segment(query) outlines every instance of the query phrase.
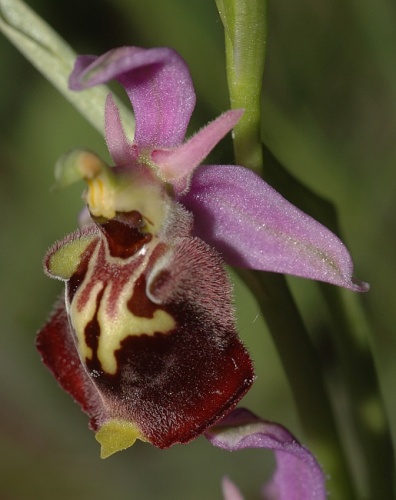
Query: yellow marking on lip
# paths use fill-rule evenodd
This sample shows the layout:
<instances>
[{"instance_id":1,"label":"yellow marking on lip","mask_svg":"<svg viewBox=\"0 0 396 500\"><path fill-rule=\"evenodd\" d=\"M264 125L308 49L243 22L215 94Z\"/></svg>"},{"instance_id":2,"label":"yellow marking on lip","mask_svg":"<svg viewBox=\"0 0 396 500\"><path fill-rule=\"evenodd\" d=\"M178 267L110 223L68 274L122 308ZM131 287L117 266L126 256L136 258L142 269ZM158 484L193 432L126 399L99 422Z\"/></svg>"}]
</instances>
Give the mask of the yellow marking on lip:
<instances>
[{"instance_id":1,"label":"yellow marking on lip","mask_svg":"<svg viewBox=\"0 0 396 500\"><path fill-rule=\"evenodd\" d=\"M93 349L86 344L86 327L93 319L96 312L99 329L97 356L103 370L112 375L116 374L118 367L115 352L121 348L121 342L130 336L146 334L153 335L157 332L165 334L175 328L176 323L172 316L160 308L156 310L152 318L135 316L128 308L127 304L132 294L136 277L140 275L141 270L146 266L145 262L141 265L139 270L135 270L133 277L117 294L115 305L110 309L109 305L115 292L111 288L118 285L111 282L104 284L103 281L98 281L91 290L88 298L84 303L84 307L79 307L80 295L86 293L86 287L95 273L96 258L100 248L96 248L90 263L83 282L77 291L70 306L69 312L72 325L76 333L78 343L77 347L82 361L91 360L93 356ZM106 287L100 301L98 309L97 298L104 286Z\"/></svg>"},{"instance_id":2,"label":"yellow marking on lip","mask_svg":"<svg viewBox=\"0 0 396 500\"><path fill-rule=\"evenodd\" d=\"M163 310L157 309L152 318L136 316L130 311L127 304L133 292L136 279L146 267L146 262L150 252L145 256L145 260L134 272L130 280L122 289L118 289L116 301L110 308L109 305L114 297L114 293L113 286L121 286L115 282L108 283L101 299L100 305L98 310L97 317L100 329L100 334L97 352L97 356L103 370L112 375L116 374L118 367L115 352L121 348L121 342L130 336L146 334L147 335L154 335L156 332L165 334L175 328L176 323L172 316ZM95 306L97 294L100 290L96 289L91 292L95 298ZM88 272L87 279L89 279Z\"/></svg>"},{"instance_id":3,"label":"yellow marking on lip","mask_svg":"<svg viewBox=\"0 0 396 500\"><path fill-rule=\"evenodd\" d=\"M139 317L134 315L125 307L124 310L119 312L114 319L108 318L103 312L102 308L99 309L98 319L101 326L101 332L97 355L103 370L109 374L115 375L118 367L115 352L121 348L121 342L130 336L149 335L153 335L157 332L162 333L166 333L175 328L176 324L172 316L166 312L160 309L156 310L152 318Z\"/></svg>"},{"instance_id":4,"label":"yellow marking on lip","mask_svg":"<svg viewBox=\"0 0 396 500\"><path fill-rule=\"evenodd\" d=\"M134 286L137 278L145 270L153 245L147 245L143 262L131 272L130 278L123 287L117 279L117 268L129 265L125 259L114 258L110 256L107 246L105 246L106 255L105 260L110 266L114 266L114 273L112 277L104 277L105 282L99 278L100 272L97 267L98 255L102 246L97 245L89 262L87 271L83 281L74 296L69 308L69 314L73 328L76 334L78 351L83 362L93 359L93 349L86 344L86 326L96 317L98 324L98 345L96 355L103 371L111 375L116 374L118 367L115 352L121 348L121 344L128 336L153 335L157 332L165 334L173 330L176 326L176 322L172 316L165 311L158 308L154 313L152 318L136 316L128 309L128 302L133 294ZM88 285L96 276L97 282L90 290L89 297L85 297ZM104 289L99 304L98 295ZM82 295L84 299L81 304Z\"/></svg>"},{"instance_id":5,"label":"yellow marking on lip","mask_svg":"<svg viewBox=\"0 0 396 500\"><path fill-rule=\"evenodd\" d=\"M70 318L77 337L78 345L78 351L83 362L87 359L91 360L93 356L92 348L89 347L86 342L85 331L87 324L92 321L95 315L97 307L97 297L103 287L103 283L98 281L90 292L90 296L82 310L78 310L78 304L79 292L84 289L84 285L80 287L80 288L73 300L70 307Z\"/></svg>"}]
</instances>

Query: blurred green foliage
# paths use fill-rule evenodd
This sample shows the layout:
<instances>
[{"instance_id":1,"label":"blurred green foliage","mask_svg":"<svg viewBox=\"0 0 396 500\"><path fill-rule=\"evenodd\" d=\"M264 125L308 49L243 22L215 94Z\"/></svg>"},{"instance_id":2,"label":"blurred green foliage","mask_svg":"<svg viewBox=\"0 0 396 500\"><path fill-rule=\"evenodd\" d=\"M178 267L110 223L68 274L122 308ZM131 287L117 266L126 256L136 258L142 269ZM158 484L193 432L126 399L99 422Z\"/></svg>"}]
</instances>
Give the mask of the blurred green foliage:
<instances>
[{"instance_id":1,"label":"blurred green foliage","mask_svg":"<svg viewBox=\"0 0 396 500\"><path fill-rule=\"evenodd\" d=\"M74 229L81 205L81 185L52 195L53 167L58 157L73 146L87 147L108 158L104 141L4 38L0 37L0 204L3 224L0 239L1 276L0 285L1 342L0 357L0 497L8 500L35 499L78 499L220 498L220 479L225 472L238 483L248 498L258 498L260 485L269 476L273 462L270 452L247 451L232 455L213 448L203 439L162 452L142 443L103 462L99 457L99 447L87 426L87 418L58 386L41 363L34 347L34 338L63 286L43 276L41 261L48 246ZM396 379L396 314L394 284L396 276L396 65L393 52L396 45L396 4L385 0L374 3L367 0L283 0L269 3L269 35L263 97L263 140L294 176L337 205L344 238L354 257L357 277L370 282L373 289L361 299L366 312L352 299L362 335L369 333L395 439L396 405L393 383ZM81 53L99 54L118 45L171 46L177 49L189 64L198 96L191 129L196 129L228 107L222 26L213 0L84 0L30 0L29 4ZM283 423L304 442L282 368L253 298L236 280L238 319L242 336L255 360L258 380L244 404L263 417ZM290 281L305 319L326 359L331 364L331 321L313 283L291 277Z\"/></svg>"}]
</instances>

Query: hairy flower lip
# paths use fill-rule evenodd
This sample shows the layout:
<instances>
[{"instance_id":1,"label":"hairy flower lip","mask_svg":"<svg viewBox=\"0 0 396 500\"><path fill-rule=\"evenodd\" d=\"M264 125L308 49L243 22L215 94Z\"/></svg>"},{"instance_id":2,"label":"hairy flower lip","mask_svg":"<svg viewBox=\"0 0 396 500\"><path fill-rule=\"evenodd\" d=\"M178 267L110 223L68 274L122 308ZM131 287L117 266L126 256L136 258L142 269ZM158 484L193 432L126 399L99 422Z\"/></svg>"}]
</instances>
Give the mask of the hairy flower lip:
<instances>
[{"instance_id":1,"label":"hairy flower lip","mask_svg":"<svg viewBox=\"0 0 396 500\"><path fill-rule=\"evenodd\" d=\"M218 255L199 239L188 237L188 224L182 224L178 231L187 231L187 235L178 237L170 244L165 235L162 239L146 236L139 232L138 214L130 214L134 232L129 231L124 219L111 221L76 232L51 248L45 262L48 274L66 281L66 304L61 303L37 337L37 346L44 361L64 388L74 397L91 418L91 428L100 431L104 457L133 444L137 437L161 448L191 441L224 416L236 405L253 383L254 375L250 357L239 339L235 328L230 285ZM167 286L154 286L155 278L164 272ZM109 442L108 426L117 430L116 445ZM151 301L145 284L150 282L156 301Z\"/></svg>"}]
</instances>

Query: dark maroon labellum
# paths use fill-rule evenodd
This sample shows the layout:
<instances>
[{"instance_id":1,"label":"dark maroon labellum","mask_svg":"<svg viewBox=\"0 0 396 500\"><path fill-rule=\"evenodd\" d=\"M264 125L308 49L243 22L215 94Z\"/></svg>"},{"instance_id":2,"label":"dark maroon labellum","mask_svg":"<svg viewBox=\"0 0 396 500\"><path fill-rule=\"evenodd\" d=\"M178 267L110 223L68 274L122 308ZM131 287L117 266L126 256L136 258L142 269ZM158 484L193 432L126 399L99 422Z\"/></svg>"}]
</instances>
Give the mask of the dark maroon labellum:
<instances>
[{"instance_id":1,"label":"dark maroon labellum","mask_svg":"<svg viewBox=\"0 0 396 500\"><path fill-rule=\"evenodd\" d=\"M69 237L50 251L46 260L49 273L53 275L61 267L64 254L77 260L66 280L66 304L61 304L39 334L37 344L44 361L64 388L74 397L91 419L91 427L96 430L111 421L134 424L140 437L161 448L190 441L229 412L252 385L254 377L251 360L235 329L229 282L218 254L200 240L189 236L173 236L172 241L144 232L144 220L136 210L98 225L95 229Z\"/></svg>"}]
</instances>

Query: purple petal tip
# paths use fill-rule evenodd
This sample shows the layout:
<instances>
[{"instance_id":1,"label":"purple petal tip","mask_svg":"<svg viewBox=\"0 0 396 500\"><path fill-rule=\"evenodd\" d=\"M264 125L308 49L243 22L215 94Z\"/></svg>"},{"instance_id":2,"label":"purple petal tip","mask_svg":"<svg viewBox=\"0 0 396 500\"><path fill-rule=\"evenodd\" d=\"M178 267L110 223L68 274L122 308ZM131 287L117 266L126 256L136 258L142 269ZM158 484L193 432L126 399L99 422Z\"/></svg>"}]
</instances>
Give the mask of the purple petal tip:
<instances>
[{"instance_id":1,"label":"purple petal tip","mask_svg":"<svg viewBox=\"0 0 396 500\"><path fill-rule=\"evenodd\" d=\"M266 485L264 490L267 498L279 500L326 500L326 494L325 477L319 465L310 451L300 444L293 435L282 426L259 418L246 409L238 408L232 412L217 425L205 433L206 437L213 445L229 451L235 451L247 448L261 448L273 450L275 454L277 466L272 480ZM239 500L237 488L229 480L223 484L226 500Z\"/></svg>"}]
</instances>

